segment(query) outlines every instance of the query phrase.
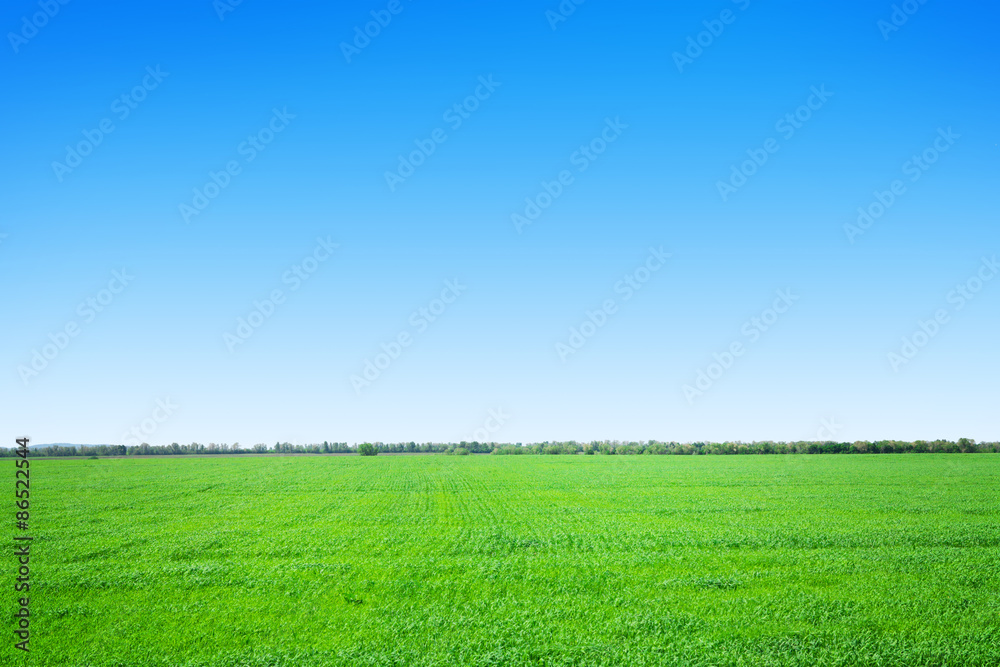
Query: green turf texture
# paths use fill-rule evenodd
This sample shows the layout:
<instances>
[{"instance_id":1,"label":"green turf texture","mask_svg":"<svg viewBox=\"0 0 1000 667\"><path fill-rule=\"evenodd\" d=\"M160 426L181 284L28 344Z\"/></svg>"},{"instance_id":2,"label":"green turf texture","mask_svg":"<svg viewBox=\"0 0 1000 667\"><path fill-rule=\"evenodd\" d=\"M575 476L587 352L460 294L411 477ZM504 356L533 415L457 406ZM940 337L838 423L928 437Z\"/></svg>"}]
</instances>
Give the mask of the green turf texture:
<instances>
[{"instance_id":1,"label":"green turf texture","mask_svg":"<svg viewBox=\"0 0 1000 667\"><path fill-rule=\"evenodd\" d=\"M668 456L338 456L36 460L31 463L32 666L104 666L523 665L1000 665L1000 456L985 454L902 455ZM10 546L2 562L8 618L0 664L25 664L13 645L15 559Z\"/></svg>"}]
</instances>

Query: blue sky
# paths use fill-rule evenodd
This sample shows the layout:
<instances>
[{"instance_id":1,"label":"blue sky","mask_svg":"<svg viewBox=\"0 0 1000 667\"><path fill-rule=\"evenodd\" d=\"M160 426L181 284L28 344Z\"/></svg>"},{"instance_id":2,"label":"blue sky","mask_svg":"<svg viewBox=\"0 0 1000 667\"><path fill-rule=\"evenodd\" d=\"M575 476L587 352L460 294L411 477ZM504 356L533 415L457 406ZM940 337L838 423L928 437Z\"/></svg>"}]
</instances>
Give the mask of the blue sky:
<instances>
[{"instance_id":1,"label":"blue sky","mask_svg":"<svg viewBox=\"0 0 1000 667\"><path fill-rule=\"evenodd\" d=\"M510 442L556 439L755 440L1000 437L996 420L1000 286L991 263L1000 250L995 198L998 173L997 7L971 2L910 2L894 19L893 3L693 2L449 2L241 3L15 2L1 11L5 144L0 195L0 274L8 301L0 341L4 440L27 434L36 442L129 442L177 442L457 441L483 435ZM876 212L884 211L860 230L858 208Z\"/></svg>"}]
</instances>

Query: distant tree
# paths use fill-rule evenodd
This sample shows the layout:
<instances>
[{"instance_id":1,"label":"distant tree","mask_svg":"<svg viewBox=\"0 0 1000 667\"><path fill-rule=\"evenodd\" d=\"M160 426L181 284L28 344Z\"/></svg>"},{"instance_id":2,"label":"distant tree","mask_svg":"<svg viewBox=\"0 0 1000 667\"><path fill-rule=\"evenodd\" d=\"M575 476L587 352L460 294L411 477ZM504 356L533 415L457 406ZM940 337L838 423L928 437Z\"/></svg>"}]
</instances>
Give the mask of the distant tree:
<instances>
[{"instance_id":1,"label":"distant tree","mask_svg":"<svg viewBox=\"0 0 1000 667\"><path fill-rule=\"evenodd\" d=\"M374 456L378 454L378 450L375 446L370 443L362 443L358 448L359 455L364 456Z\"/></svg>"}]
</instances>

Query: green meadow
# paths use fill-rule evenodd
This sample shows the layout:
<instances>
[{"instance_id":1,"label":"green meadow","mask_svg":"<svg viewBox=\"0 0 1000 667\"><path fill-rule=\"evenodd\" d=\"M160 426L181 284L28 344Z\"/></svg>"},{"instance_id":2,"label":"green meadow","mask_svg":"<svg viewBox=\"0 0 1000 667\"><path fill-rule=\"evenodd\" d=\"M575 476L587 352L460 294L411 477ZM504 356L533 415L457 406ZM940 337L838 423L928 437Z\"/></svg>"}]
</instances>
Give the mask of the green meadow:
<instances>
[{"instance_id":1,"label":"green meadow","mask_svg":"<svg viewBox=\"0 0 1000 667\"><path fill-rule=\"evenodd\" d=\"M146 666L493 665L1000 665L1000 457L982 454L902 454L896 455L652 456L324 456L31 460L31 666ZM24 664L13 646L16 561L10 554L2 560L8 621L0 664Z\"/></svg>"}]
</instances>

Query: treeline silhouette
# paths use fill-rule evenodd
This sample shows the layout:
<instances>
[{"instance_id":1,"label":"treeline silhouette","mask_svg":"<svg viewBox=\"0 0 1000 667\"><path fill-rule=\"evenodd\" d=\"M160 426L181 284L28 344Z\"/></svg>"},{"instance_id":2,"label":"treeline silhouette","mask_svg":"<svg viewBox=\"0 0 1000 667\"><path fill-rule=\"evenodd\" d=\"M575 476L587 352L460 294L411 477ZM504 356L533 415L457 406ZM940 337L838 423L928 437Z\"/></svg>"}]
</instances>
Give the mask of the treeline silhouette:
<instances>
[{"instance_id":1,"label":"treeline silhouette","mask_svg":"<svg viewBox=\"0 0 1000 667\"><path fill-rule=\"evenodd\" d=\"M239 444L193 443L156 446L143 443L137 446L115 445L54 445L29 449L31 457L75 457L203 455L309 454L355 454L372 447L376 453L416 453L522 455L743 455L798 454L949 453L1000 453L1000 442L981 442L962 437L958 441L941 440L908 442L892 440L841 442L828 441L760 442L703 442L687 443L651 441L632 442L607 440L584 443L575 441L530 443L524 444L467 442L453 443L363 443L359 445L325 441L319 444L301 445L277 442L272 446L261 443L244 449ZM13 448L0 448L0 457L13 457L17 450Z\"/></svg>"},{"instance_id":2,"label":"treeline silhouette","mask_svg":"<svg viewBox=\"0 0 1000 667\"><path fill-rule=\"evenodd\" d=\"M239 443L229 444L210 443L206 445L199 443L182 444L174 443L168 445L156 446L145 443L136 446L116 445L55 445L29 448L29 456L59 457L74 456L155 456L186 455L220 455L287 454L339 454L356 453L356 449L347 443L325 442L320 444L304 445L293 445L289 443L276 443L272 446L261 443L248 448L240 447ZM16 450L12 449L0 448L0 456L14 456Z\"/></svg>"},{"instance_id":3,"label":"treeline silhouette","mask_svg":"<svg viewBox=\"0 0 1000 667\"><path fill-rule=\"evenodd\" d=\"M978 443L971 439L962 438L957 441L942 440L909 442L892 440L843 442L823 441L807 441L785 442L766 441L746 443L740 442L703 442L687 443L651 441L641 442L599 441L580 443L574 441L537 443L526 445L497 445L491 452L502 455L535 454L650 455L757 455L780 454L856 454L879 453L1000 453L1000 442Z\"/></svg>"}]
</instances>

